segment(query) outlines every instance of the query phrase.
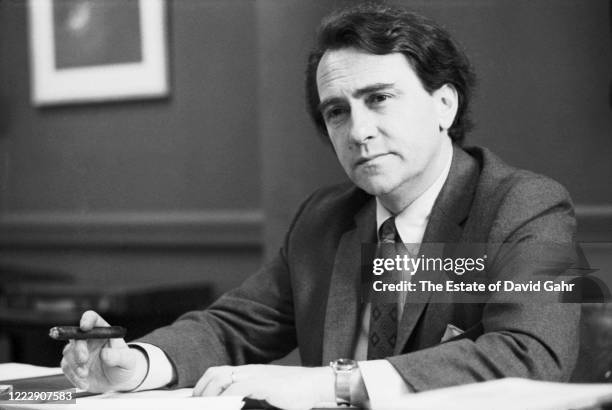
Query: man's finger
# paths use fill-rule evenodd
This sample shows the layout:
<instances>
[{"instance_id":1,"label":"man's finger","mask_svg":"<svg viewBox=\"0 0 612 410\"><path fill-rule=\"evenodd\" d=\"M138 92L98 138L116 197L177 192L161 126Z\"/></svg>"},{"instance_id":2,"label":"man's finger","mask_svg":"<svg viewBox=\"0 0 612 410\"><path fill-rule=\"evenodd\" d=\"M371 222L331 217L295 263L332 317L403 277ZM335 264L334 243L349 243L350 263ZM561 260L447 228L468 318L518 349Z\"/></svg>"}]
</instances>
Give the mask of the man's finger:
<instances>
[{"instance_id":1,"label":"man's finger","mask_svg":"<svg viewBox=\"0 0 612 410\"><path fill-rule=\"evenodd\" d=\"M218 367L209 367L200 378L194 387L193 392L192 391L193 396L200 396L202 392L206 386L212 379L218 370Z\"/></svg>"},{"instance_id":2,"label":"man's finger","mask_svg":"<svg viewBox=\"0 0 612 410\"><path fill-rule=\"evenodd\" d=\"M72 340L70 340L64 347L62 352L63 353L61 354L65 356L68 352L69 350L74 348L74 344Z\"/></svg>"},{"instance_id":3,"label":"man's finger","mask_svg":"<svg viewBox=\"0 0 612 410\"><path fill-rule=\"evenodd\" d=\"M88 378L89 374L89 365L87 361L83 361L76 358L77 354L74 348L74 344L72 344L72 349L64 349L64 353L61 364L63 371L68 375L72 377L76 378L74 383L79 382L81 383Z\"/></svg>"},{"instance_id":4,"label":"man's finger","mask_svg":"<svg viewBox=\"0 0 612 410\"><path fill-rule=\"evenodd\" d=\"M101 357L103 362L106 366L113 367L120 367L124 369L131 369L135 367L136 361L138 357L138 353L132 349L130 349L127 345L123 348L104 347L101 352Z\"/></svg>"},{"instance_id":5,"label":"man's finger","mask_svg":"<svg viewBox=\"0 0 612 410\"><path fill-rule=\"evenodd\" d=\"M261 398L256 396L254 390L253 392L253 387L252 383L248 382L237 382L232 384L223 391L220 395L223 396L238 396L247 397L260 400L264 400Z\"/></svg>"},{"instance_id":6,"label":"man's finger","mask_svg":"<svg viewBox=\"0 0 612 410\"><path fill-rule=\"evenodd\" d=\"M95 327L106 327L111 325L107 322L97 313L94 311L90 310L85 312L84 312L81 318L80 323L80 328L84 331L88 331Z\"/></svg>"},{"instance_id":7,"label":"man's finger","mask_svg":"<svg viewBox=\"0 0 612 410\"><path fill-rule=\"evenodd\" d=\"M77 376L73 369L65 358L63 358L60 366L64 374L72 384L81 389L87 390L88 386L88 382L85 380Z\"/></svg>"},{"instance_id":8,"label":"man's finger","mask_svg":"<svg viewBox=\"0 0 612 410\"><path fill-rule=\"evenodd\" d=\"M128 348L127 344L124 339L120 338L116 338L112 339L108 339L108 345L112 348Z\"/></svg>"},{"instance_id":9,"label":"man's finger","mask_svg":"<svg viewBox=\"0 0 612 410\"><path fill-rule=\"evenodd\" d=\"M220 366L218 367L209 368L200 379L194 388L193 393L194 396L217 396L232 383L232 376L233 368L229 366Z\"/></svg>"},{"instance_id":10,"label":"man's finger","mask_svg":"<svg viewBox=\"0 0 612 410\"><path fill-rule=\"evenodd\" d=\"M82 379L87 379L87 378L89 375L89 367L86 365L82 365L84 366L78 366L75 368L73 368L74 371L77 376Z\"/></svg>"},{"instance_id":11,"label":"man's finger","mask_svg":"<svg viewBox=\"0 0 612 410\"><path fill-rule=\"evenodd\" d=\"M221 394L231 383L231 379L227 377L223 378L219 377L211 380L204 388L199 395L204 397L211 396L217 396Z\"/></svg>"},{"instance_id":12,"label":"man's finger","mask_svg":"<svg viewBox=\"0 0 612 410\"><path fill-rule=\"evenodd\" d=\"M211 377L206 377L206 372L205 375L200 378L194 387L192 394L194 396L202 396L202 394L207 385L209 384L212 379Z\"/></svg>"},{"instance_id":13,"label":"man's finger","mask_svg":"<svg viewBox=\"0 0 612 410\"><path fill-rule=\"evenodd\" d=\"M79 366L75 358L75 352L73 347L68 349L63 349L65 350L63 354L62 361L61 363L65 363L68 367L75 368Z\"/></svg>"},{"instance_id":14,"label":"man's finger","mask_svg":"<svg viewBox=\"0 0 612 410\"><path fill-rule=\"evenodd\" d=\"M75 362L79 365L86 364L89 359L89 353L90 355L88 344L86 340L76 340L72 342L74 343L73 355Z\"/></svg>"}]
</instances>

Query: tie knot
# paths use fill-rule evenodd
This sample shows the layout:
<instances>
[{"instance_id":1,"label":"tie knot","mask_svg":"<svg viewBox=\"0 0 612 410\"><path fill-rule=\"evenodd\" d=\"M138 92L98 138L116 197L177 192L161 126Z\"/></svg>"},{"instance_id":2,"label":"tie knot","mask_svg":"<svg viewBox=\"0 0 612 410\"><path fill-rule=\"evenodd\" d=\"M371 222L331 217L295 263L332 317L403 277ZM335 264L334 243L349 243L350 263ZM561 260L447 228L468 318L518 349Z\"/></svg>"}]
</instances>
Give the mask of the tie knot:
<instances>
[{"instance_id":1,"label":"tie knot","mask_svg":"<svg viewBox=\"0 0 612 410\"><path fill-rule=\"evenodd\" d=\"M394 217L391 217L385 220L379 229L379 239L380 243L394 243L398 241L399 237L396 227Z\"/></svg>"}]
</instances>

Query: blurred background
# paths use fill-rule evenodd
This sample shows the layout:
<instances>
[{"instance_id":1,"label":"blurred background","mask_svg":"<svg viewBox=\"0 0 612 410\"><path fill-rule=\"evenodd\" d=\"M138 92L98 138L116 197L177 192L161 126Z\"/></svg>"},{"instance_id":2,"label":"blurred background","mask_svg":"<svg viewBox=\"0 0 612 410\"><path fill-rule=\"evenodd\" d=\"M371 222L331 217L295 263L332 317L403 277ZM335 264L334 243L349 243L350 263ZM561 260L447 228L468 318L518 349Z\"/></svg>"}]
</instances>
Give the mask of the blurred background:
<instances>
[{"instance_id":1,"label":"blurred background","mask_svg":"<svg viewBox=\"0 0 612 410\"><path fill-rule=\"evenodd\" d=\"M163 97L120 101L33 105L27 1L0 0L0 360L58 365L60 347L45 340L49 324L74 324L83 308L96 308L130 328L132 338L175 317L183 309L207 305L219 294L235 286L277 251L296 207L314 188L345 179L331 149L321 142L305 111L303 84L306 57L320 18L345 2L326 0L167 0L165 22L169 92ZM465 145L485 145L511 164L553 177L567 187L576 205L580 237L594 268L612 266L612 79L611 2L607 0L408 0L400 2L442 23L464 47L480 79L472 111L476 124Z\"/></svg>"}]
</instances>

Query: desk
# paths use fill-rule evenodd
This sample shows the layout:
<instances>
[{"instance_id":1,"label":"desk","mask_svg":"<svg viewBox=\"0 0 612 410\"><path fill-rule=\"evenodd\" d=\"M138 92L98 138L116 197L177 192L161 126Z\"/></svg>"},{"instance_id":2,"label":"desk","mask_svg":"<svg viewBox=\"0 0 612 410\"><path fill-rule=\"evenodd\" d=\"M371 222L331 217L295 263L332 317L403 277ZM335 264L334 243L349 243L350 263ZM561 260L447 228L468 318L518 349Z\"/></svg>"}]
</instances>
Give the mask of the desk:
<instances>
[{"instance_id":1,"label":"desk","mask_svg":"<svg viewBox=\"0 0 612 410\"><path fill-rule=\"evenodd\" d=\"M402 400L384 404L381 408L392 409L430 410L444 408L479 410L488 410L492 408L503 410L528 409L533 410L558 410L582 408L604 408L601 403L612 403L612 384L578 384L541 382L524 379L509 378L485 382L453 387L405 396ZM7 371L2 369L17 369L22 377L33 377L45 374L60 374L59 368L43 368L32 366L18 370L24 365L14 364L0 364L0 384L4 384L1 380L6 378ZM157 391L148 394L158 395L156 399L174 399L177 406L183 409L186 392L178 391ZM77 406L69 405L72 410L95 408L96 401L89 398L77 399ZM49 387L61 388L70 386L69 382L61 376L54 381L55 385ZM128 404L132 403L132 407L137 408L138 397L132 396L139 393L131 393L120 397L133 397L127 400ZM230 407L237 402L218 402L214 408L227 405ZM39 408L53 410L48 403ZM121 407L113 405L113 409L117 410Z\"/></svg>"}]
</instances>

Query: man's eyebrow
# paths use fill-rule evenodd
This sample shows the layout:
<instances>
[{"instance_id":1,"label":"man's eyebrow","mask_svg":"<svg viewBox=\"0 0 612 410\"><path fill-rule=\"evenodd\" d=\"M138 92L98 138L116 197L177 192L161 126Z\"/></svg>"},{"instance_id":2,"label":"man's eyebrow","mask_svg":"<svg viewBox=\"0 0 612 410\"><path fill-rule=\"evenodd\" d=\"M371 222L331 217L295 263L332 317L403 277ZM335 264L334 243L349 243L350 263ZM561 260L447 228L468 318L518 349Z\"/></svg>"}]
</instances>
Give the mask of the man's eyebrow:
<instances>
[{"instance_id":1,"label":"man's eyebrow","mask_svg":"<svg viewBox=\"0 0 612 410\"><path fill-rule=\"evenodd\" d=\"M345 101L341 98L337 97L331 97L333 98L328 98L324 100L319 103L318 108L319 113L323 113L326 108L332 105L337 104L344 102Z\"/></svg>"},{"instance_id":2,"label":"man's eyebrow","mask_svg":"<svg viewBox=\"0 0 612 410\"><path fill-rule=\"evenodd\" d=\"M375 83L377 84L370 85L359 89L354 92L353 92L352 96L355 98L359 98L365 95L392 88L394 87L394 83Z\"/></svg>"},{"instance_id":3,"label":"man's eyebrow","mask_svg":"<svg viewBox=\"0 0 612 410\"><path fill-rule=\"evenodd\" d=\"M374 83L376 84L369 85L359 89L353 92L352 97L355 98L361 98L362 96L388 89L395 87L394 83ZM328 106L343 102L344 100L339 97L334 97L323 100L318 106L318 111L322 113Z\"/></svg>"}]
</instances>

